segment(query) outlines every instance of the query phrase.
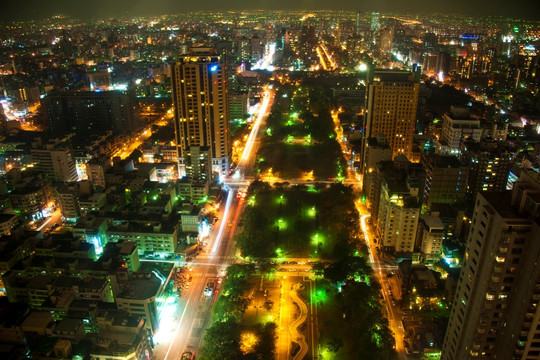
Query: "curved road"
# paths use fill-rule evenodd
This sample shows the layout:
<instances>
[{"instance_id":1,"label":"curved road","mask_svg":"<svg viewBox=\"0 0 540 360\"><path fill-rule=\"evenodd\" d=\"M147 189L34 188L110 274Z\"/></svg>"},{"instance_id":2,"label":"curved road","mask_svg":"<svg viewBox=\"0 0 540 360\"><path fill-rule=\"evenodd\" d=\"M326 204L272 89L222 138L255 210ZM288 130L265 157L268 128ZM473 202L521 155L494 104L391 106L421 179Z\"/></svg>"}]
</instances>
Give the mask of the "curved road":
<instances>
[{"instance_id":1,"label":"curved road","mask_svg":"<svg viewBox=\"0 0 540 360\"><path fill-rule=\"evenodd\" d=\"M298 296L297 292L303 285L298 283L293 285L290 295L294 302L297 303L301 311L300 315L290 326L290 331L292 336L292 340L300 345L300 350L292 360L302 360L308 352L308 345L306 341L305 336L298 331L298 327L303 324L306 320L308 311L306 303Z\"/></svg>"}]
</instances>

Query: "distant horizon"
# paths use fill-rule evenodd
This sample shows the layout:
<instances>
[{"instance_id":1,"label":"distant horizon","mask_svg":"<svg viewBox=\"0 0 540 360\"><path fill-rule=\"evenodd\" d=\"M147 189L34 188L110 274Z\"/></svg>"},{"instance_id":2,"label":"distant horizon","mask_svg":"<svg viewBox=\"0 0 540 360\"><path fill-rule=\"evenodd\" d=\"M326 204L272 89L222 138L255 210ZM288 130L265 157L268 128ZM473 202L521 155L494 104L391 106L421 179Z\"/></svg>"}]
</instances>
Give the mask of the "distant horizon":
<instances>
[{"instance_id":1,"label":"distant horizon","mask_svg":"<svg viewBox=\"0 0 540 360\"><path fill-rule=\"evenodd\" d=\"M151 2L139 0L132 1L122 0L107 1L103 0L95 0L91 2L73 2L69 0L54 0L46 2L34 0L28 0L23 8L20 3L12 1L5 2L0 17L0 22L16 22L34 20L44 20L57 15L64 15L79 19L91 18L108 19L112 17L125 16L148 17L152 16L177 15L194 12L255 11L335 11L396 13L400 14L424 16L435 13L440 14L459 15L484 18L493 16L531 21L540 21L540 7L529 0L516 0L512 2L481 0L470 1L464 0L456 0L450 3L434 3L428 0L412 0L406 3L396 0L367 0L359 4L352 0L337 0L333 2L334 9L328 8L328 3L321 0L299 0L295 2L283 0L252 0L248 9L242 0L230 0L227 7L222 6L223 2L212 0L196 4L191 3L187 4L176 2L172 0L155 0Z\"/></svg>"}]
</instances>

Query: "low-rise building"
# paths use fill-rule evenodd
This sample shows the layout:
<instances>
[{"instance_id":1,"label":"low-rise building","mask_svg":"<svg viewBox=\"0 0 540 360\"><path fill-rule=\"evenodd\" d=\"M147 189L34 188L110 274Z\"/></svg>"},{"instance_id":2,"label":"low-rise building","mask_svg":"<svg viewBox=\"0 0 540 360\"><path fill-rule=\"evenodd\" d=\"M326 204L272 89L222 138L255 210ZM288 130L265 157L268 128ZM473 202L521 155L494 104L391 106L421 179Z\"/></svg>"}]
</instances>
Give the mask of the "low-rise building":
<instances>
[{"instance_id":1,"label":"low-rise building","mask_svg":"<svg viewBox=\"0 0 540 360\"><path fill-rule=\"evenodd\" d=\"M161 296L163 292L166 278L162 277L158 272L153 271L151 272L137 272L129 275L126 273L120 273L116 275L116 289L115 298L118 309L123 310L134 316L140 316L145 319L147 327L154 335L158 329L159 322L157 298Z\"/></svg>"},{"instance_id":2,"label":"low-rise building","mask_svg":"<svg viewBox=\"0 0 540 360\"><path fill-rule=\"evenodd\" d=\"M18 224L18 219L16 215L14 214L3 213L5 214L0 214L0 236L6 235L10 235L11 234L11 230Z\"/></svg>"},{"instance_id":3,"label":"low-rise building","mask_svg":"<svg viewBox=\"0 0 540 360\"><path fill-rule=\"evenodd\" d=\"M79 209L81 216L84 216L91 212L95 212L101 210L106 204L107 200L106 193L96 193L89 195L83 195L79 197Z\"/></svg>"},{"instance_id":4,"label":"low-rise building","mask_svg":"<svg viewBox=\"0 0 540 360\"><path fill-rule=\"evenodd\" d=\"M107 231L107 236L110 241L118 242L123 241L128 241L136 243L140 254L144 254L145 252L162 255L171 256L175 253L176 248L178 244L178 227L168 222L145 221L113 220Z\"/></svg>"},{"instance_id":5,"label":"low-rise building","mask_svg":"<svg viewBox=\"0 0 540 360\"><path fill-rule=\"evenodd\" d=\"M110 310L108 311L101 310L96 313L96 321L99 331L96 335L95 342L90 352L91 358L97 360L143 360L152 358L152 351L144 318L141 316L128 314L127 312Z\"/></svg>"}]
</instances>

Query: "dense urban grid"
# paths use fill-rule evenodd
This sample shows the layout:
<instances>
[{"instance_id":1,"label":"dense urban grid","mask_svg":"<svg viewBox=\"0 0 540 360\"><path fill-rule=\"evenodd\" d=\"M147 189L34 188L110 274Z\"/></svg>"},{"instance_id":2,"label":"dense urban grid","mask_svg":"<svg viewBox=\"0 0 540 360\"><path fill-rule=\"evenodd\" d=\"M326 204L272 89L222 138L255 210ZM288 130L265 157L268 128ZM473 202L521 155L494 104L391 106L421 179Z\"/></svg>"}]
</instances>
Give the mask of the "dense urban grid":
<instances>
[{"instance_id":1,"label":"dense urban grid","mask_svg":"<svg viewBox=\"0 0 540 360\"><path fill-rule=\"evenodd\" d=\"M540 359L540 21L442 14L425 16L355 11L307 11L253 11L195 12L155 17L80 19L61 14L44 20L0 23L0 359L182 360L435 359Z\"/></svg>"}]
</instances>

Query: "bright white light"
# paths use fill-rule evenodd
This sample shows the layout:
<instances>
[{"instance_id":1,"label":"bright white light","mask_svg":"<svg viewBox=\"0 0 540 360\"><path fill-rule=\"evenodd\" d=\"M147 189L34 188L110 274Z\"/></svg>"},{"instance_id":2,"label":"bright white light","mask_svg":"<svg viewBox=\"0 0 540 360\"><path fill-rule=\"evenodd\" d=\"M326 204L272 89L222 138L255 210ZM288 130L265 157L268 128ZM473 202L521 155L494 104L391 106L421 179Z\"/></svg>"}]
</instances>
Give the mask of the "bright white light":
<instances>
[{"instance_id":1,"label":"bright white light","mask_svg":"<svg viewBox=\"0 0 540 360\"><path fill-rule=\"evenodd\" d=\"M227 224L228 215L232 201L234 197L234 191L230 190L228 193L226 203L225 209L223 215L223 221L221 222L219 230L215 240L214 245L211 252L212 255L215 255L219 246L224 229Z\"/></svg>"},{"instance_id":2,"label":"bright white light","mask_svg":"<svg viewBox=\"0 0 540 360\"><path fill-rule=\"evenodd\" d=\"M270 93L267 91L265 91L261 105L257 115L257 118L254 124L251 132L247 140L240 160L237 167L243 167L249 158L260 126L265 115L270 101Z\"/></svg>"},{"instance_id":3,"label":"bright white light","mask_svg":"<svg viewBox=\"0 0 540 360\"><path fill-rule=\"evenodd\" d=\"M361 216L361 227L365 237L366 243L368 245L369 253L369 258L371 263L374 263L374 258L372 252L371 245L369 237L369 234L367 229L366 220L366 219L371 216L368 214L366 214Z\"/></svg>"},{"instance_id":4,"label":"bright white light","mask_svg":"<svg viewBox=\"0 0 540 360\"><path fill-rule=\"evenodd\" d=\"M359 71L363 72L367 70L367 65L363 63L361 63L360 65L359 63L358 70Z\"/></svg>"},{"instance_id":5,"label":"bright white light","mask_svg":"<svg viewBox=\"0 0 540 360\"><path fill-rule=\"evenodd\" d=\"M177 335L181 325L189 303L188 299L183 310L182 314L175 331L173 335L172 332L167 332L168 336L163 336L162 339L172 339L176 338ZM170 341L169 346L164 358L165 360L167 359L170 352L171 348L174 343L173 341ZM155 342L155 335L153 338Z\"/></svg>"},{"instance_id":6,"label":"bright white light","mask_svg":"<svg viewBox=\"0 0 540 360\"><path fill-rule=\"evenodd\" d=\"M443 82L444 82L444 75L442 71L441 70L438 74L438 81Z\"/></svg>"},{"instance_id":7,"label":"bright white light","mask_svg":"<svg viewBox=\"0 0 540 360\"><path fill-rule=\"evenodd\" d=\"M117 90L126 91L128 87L128 84L114 84L109 87L109 90Z\"/></svg>"},{"instance_id":8,"label":"bright white light","mask_svg":"<svg viewBox=\"0 0 540 360\"><path fill-rule=\"evenodd\" d=\"M270 68L271 64L272 64L275 52L276 44L272 43L268 45L268 51L266 55L255 64L252 66L252 70L264 70L273 71L274 67L273 66Z\"/></svg>"},{"instance_id":9,"label":"bright white light","mask_svg":"<svg viewBox=\"0 0 540 360\"><path fill-rule=\"evenodd\" d=\"M139 85L140 84L142 80L140 79L136 79L135 82L136 85Z\"/></svg>"}]
</instances>

